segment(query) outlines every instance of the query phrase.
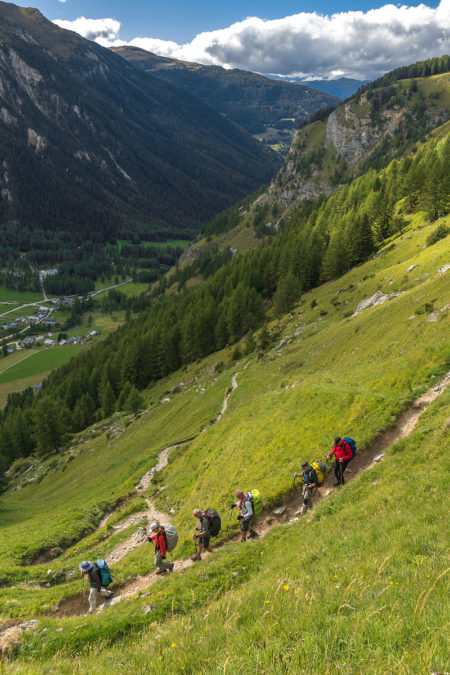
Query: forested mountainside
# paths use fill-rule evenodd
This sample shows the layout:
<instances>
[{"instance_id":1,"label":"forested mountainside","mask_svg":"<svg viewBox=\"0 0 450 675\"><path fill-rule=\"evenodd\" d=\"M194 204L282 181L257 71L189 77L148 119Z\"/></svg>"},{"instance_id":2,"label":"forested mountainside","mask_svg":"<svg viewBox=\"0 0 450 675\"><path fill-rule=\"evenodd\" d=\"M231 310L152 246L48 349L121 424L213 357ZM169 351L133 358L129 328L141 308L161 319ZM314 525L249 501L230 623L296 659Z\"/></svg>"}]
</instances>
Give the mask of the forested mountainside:
<instances>
[{"instance_id":1,"label":"forested mountainside","mask_svg":"<svg viewBox=\"0 0 450 675\"><path fill-rule=\"evenodd\" d=\"M47 238L55 250L65 249L68 254L81 244L113 241L122 229L137 229L140 222L146 229L177 228L191 231L220 210L273 176L277 163L276 157L248 134L186 92L140 71L112 52L48 21L37 10L0 2L0 143L3 151L0 175L0 211L1 245L26 254L34 231L39 229L43 249Z\"/></svg>"},{"instance_id":2,"label":"forested mountainside","mask_svg":"<svg viewBox=\"0 0 450 675\"><path fill-rule=\"evenodd\" d=\"M285 313L307 291L327 280L338 277L376 253L378 248L404 231L414 213L421 209L431 223L448 214L450 207L450 138L448 123L434 129L428 140L400 159L395 159L382 171L371 169L327 198L309 202L292 211L275 236L265 238L257 248L244 255L222 254L202 269L202 259L171 278L170 283L178 280L180 292L164 295L165 283L161 283L150 300L150 308L102 343L52 374L45 383L41 393L35 398L31 390L12 396L1 416L0 437L0 454L4 467L16 458L33 452L44 453L61 446L69 433L83 429L94 421L123 408L129 397L139 397L138 391L185 364L247 337L242 349L252 352L257 346L253 333L268 317ZM188 288L183 285L190 276L197 276L203 272L204 280ZM449 229L437 223L434 241L447 236ZM264 329L258 339L260 347L264 349L267 338Z\"/></svg>"},{"instance_id":3,"label":"forested mountainside","mask_svg":"<svg viewBox=\"0 0 450 675\"><path fill-rule=\"evenodd\" d=\"M228 70L218 66L207 66L161 57L136 47L124 46L112 49L118 54L144 71L156 77L182 87L212 107L216 111L225 115L250 133L256 135L268 144L276 147L286 154L289 148L292 136L298 125L320 108L334 107L340 102L336 96L314 89L312 85L301 85L272 79L250 72L237 69Z\"/></svg>"}]
</instances>

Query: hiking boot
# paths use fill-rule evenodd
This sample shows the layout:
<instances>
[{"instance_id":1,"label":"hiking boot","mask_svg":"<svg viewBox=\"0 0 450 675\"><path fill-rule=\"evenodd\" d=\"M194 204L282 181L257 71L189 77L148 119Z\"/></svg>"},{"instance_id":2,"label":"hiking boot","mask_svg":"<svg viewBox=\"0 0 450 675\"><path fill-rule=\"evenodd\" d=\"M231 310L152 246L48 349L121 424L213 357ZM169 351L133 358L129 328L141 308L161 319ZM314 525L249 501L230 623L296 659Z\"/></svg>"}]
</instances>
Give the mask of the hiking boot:
<instances>
[{"instance_id":1,"label":"hiking boot","mask_svg":"<svg viewBox=\"0 0 450 675\"><path fill-rule=\"evenodd\" d=\"M338 481L338 482L333 483L333 486L338 486L342 484Z\"/></svg>"},{"instance_id":2,"label":"hiking boot","mask_svg":"<svg viewBox=\"0 0 450 675\"><path fill-rule=\"evenodd\" d=\"M166 569L162 568L158 568L155 573L156 574L164 574L168 571Z\"/></svg>"},{"instance_id":3,"label":"hiking boot","mask_svg":"<svg viewBox=\"0 0 450 675\"><path fill-rule=\"evenodd\" d=\"M200 561L202 558L200 553L195 553L197 554L192 555L190 559L194 562Z\"/></svg>"},{"instance_id":4,"label":"hiking boot","mask_svg":"<svg viewBox=\"0 0 450 675\"><path fill-rule=\"evenodd\" d=\"M258 538L259 536L257 532L255 530L251 529L249 533L248 538L252 539L254 538Z\"/></svg>"},{"instance_id":5,"label":"hiking boot","mask_svg":"<svg viewBox=\"0 0 450 675\"><path fill-rule=\"evenodd\" d=\"M174 568L174 563L170 563L171 565L169 572L173 572Z\"/></svg>"}]
</instances>

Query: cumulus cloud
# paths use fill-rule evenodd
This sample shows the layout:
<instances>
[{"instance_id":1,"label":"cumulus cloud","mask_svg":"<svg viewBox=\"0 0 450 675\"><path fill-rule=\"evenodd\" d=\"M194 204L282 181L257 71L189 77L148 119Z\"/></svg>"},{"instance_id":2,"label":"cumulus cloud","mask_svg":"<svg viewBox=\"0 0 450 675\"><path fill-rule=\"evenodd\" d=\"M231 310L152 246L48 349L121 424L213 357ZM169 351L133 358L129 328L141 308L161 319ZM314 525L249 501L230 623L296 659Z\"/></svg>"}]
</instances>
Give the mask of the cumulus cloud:
<instances>
[{"instance_id":1,"label":"cumulus cloud","mask_svg":"<svg viewBox=\"0 0 450 675\"><path fill-rule=\"evenodd\" d=\"M94 40L100 42L101 40L110 41L116 38L119 32L121 23L111 18L91 19L82 16L73 21L65 20L54 20L53 22L62 28L73 31L90 40Z\"/></svg>"},{"instance_id":2,"label":"cumulus cloud","mask_svg":"<svg viewBox=\"0 0 450 675\"><path fill-rule=\"evenodd\" d=\"M119 39L120 24L112 19L91 20L82 18L72 22L56 22L98 42L104 46L117 46L127 44L145 49L160 55L209 65L213 64L290 77L351 77L369 79L400 65L447 53L450 49L450 0L442 0L436 9L423 4L416 7L388 5L365 12L351 11L326 16L315 13L300 13L275 20L268 20L252 17L223 29L200 33L190 43L184 44L147 37L138 37L126 42Z\"/></svg>"}]
</instances>

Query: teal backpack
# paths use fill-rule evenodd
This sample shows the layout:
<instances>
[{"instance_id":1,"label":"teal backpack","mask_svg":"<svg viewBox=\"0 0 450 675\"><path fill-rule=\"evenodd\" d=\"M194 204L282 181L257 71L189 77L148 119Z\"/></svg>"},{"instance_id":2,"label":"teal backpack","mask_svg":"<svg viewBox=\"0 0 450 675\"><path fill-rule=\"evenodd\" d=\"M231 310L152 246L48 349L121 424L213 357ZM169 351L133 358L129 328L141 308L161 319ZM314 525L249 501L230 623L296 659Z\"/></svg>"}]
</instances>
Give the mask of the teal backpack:
<instances>
[{"instance_id":1,"label":"teal backpack","mask_svg":"<svg viewBox=\"0 0 450 675\"><path fill-rule=\"evenodd\" d=\"M101 577L102 585L104 588L111 584L112 580L112 576L108 565L104 559L98 559L96 564L99 569Z\"/></svg>"}]
</instances>

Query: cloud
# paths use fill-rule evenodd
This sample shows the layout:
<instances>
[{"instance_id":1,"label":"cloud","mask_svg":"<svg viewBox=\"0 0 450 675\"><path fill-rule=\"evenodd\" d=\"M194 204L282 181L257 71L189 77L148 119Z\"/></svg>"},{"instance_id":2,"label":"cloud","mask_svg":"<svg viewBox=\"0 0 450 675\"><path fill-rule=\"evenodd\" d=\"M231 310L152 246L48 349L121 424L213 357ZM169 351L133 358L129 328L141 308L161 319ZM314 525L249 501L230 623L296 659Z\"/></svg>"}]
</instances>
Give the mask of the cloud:
<instances>
[{"instance_id":1,"label":"cloud","mask_svg":"<svg viewBox=\"0 0 450 675\"><path fill-rule=\"evenodd\" d=\"M121 23L111 18L91 19L82 16L73 21L65 20L54 20L53 23L57 24L59 27L73 31L88 39L98 41L103 40L110 41L115 39L119 32Z\"/></svg>"},{"instance_id":2,"label":"cloud","mask_svg":"<svg viewBox=\"0 0 450 675\"><path fill-rule=\"evenodd\" d=\"M104 46L133 45L161 55L210 65L215 64L230 68L238 68L289 77L338 77L342 76L368 79L401 65L450 52L450 0L442 0L436 9L423 4L416 7L403 5L397 6L390 4L366 12L358 11L343 12L328 16L313 13L301 13L274 20L251 17L222 29L198 34L190 43L184 44L147 37L138 37L126 42L119 39L120 24L112 19L92 20L81 18L73 22L56 22L98 42Z\"/></svg>"}]
</instances>

